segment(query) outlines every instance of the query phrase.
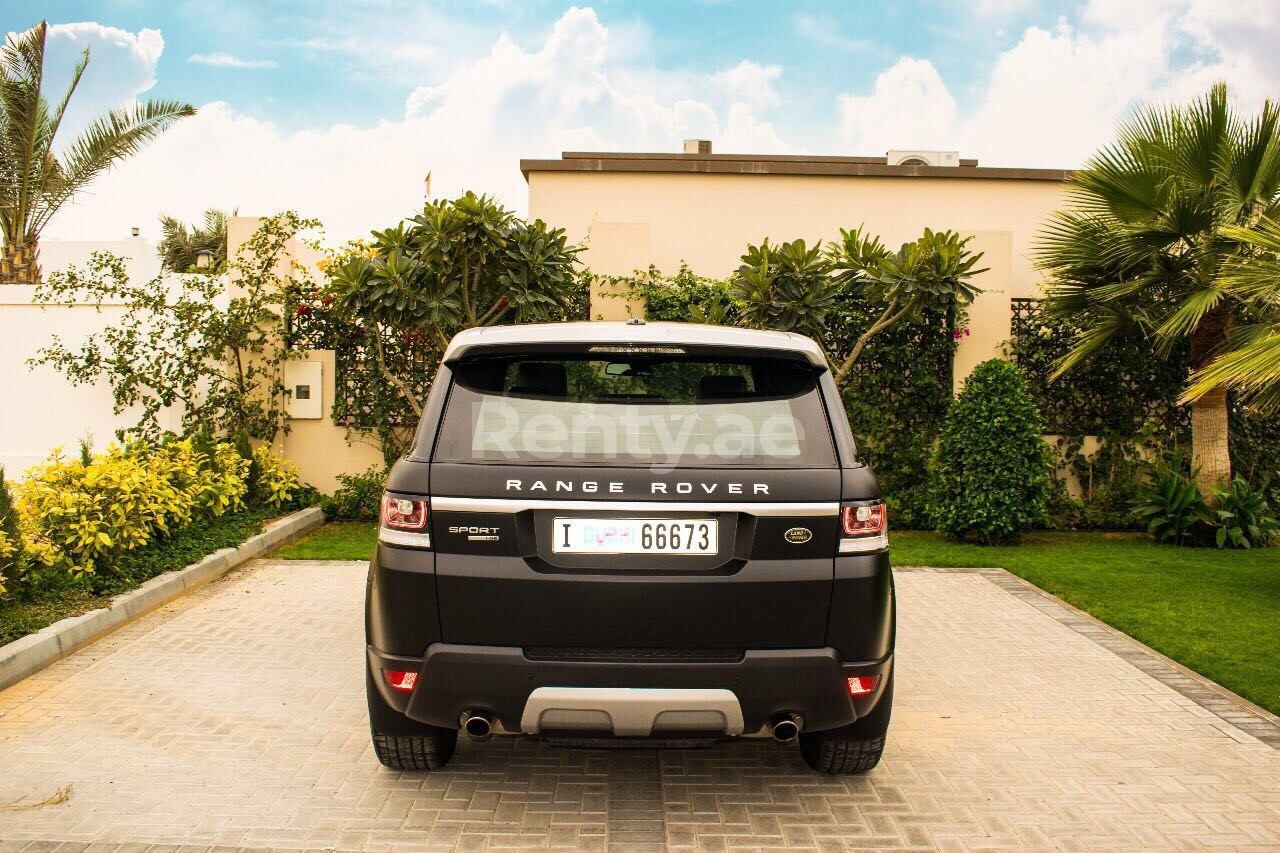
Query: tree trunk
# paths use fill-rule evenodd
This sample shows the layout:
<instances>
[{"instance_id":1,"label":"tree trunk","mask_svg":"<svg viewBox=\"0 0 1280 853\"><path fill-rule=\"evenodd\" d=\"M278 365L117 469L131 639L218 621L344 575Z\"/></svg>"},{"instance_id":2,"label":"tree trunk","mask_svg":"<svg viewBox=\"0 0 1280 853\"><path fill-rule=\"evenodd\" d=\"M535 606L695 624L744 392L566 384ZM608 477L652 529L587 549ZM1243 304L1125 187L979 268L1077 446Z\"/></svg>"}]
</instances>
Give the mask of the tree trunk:
<instances>
[{"instance_id":1,"label":"tree trunk","mask_svg":"<svg viewBox=\"0 0 1280 853\"><path fill-rule=\"evenodd\" d=\"M1231 466L1229 454L1227 391L1223 385L1218 387L1191 403L1192 456L1191 465L1196 472L1195 483L1211 503L1215 501L1213 489L1228 482L1231 477Z\"/></svg>"},{"instance_id":2,"label":"tree trunk","mask_svg":"<svg viewBox=\"0 0 1280 853\"><path fill-rule=\"evenodd\" d=\"M39 284L41 277L38 262L38 243L34 238L16 243L5 241L0 259L0 284Z\"/></svg>"},{"instance_id":3,"label":"tree trunk","mask_svg":"<svg viewBox=\"0 0 1280 853\"><path fill-rule=\"evenodd\" d=\"M1231 478L1227 394L1226 386L1219 386L1191 403L1192 458L1191 462L1197 486L1211 505L1216 503L1214 488L1228 483ZM1205 315L1191 335L1190 352L1192 370L1198 370L1208 365L1225 347L1232 322L1231 309L1220 306Z\"/></svg>"}]
</instances>

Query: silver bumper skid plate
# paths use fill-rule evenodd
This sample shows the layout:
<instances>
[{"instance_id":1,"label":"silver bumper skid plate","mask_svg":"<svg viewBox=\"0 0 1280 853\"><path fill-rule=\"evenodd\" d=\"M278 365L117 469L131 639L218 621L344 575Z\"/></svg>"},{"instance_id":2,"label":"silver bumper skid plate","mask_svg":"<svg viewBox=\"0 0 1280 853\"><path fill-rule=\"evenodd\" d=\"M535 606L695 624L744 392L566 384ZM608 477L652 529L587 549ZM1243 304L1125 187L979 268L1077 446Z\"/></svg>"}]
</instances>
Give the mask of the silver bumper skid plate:
<instances>
[{"instance_id":1,"label":"silver bumper skid plate","mask_svg":"<svg viewBox=\"0 0 1280 853\"><path fill-rule=\"evenodd\" d=\"M521 718L521 731L529 735L553 731L610 731L618 737L646 737L656 732L713 731L729 735L741 735L745 726L740 705L735 693L726 689L709 689L538 687L530 694Z\"/></svg>"}]
</instances>

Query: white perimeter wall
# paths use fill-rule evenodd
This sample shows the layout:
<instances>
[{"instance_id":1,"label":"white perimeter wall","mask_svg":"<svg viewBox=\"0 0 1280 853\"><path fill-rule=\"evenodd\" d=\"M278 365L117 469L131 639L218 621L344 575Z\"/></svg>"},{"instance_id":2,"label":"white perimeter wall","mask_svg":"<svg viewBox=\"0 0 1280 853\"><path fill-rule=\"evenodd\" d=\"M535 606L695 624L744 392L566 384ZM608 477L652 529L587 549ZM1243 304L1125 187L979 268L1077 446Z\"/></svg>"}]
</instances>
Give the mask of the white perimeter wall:
<instances>
[{"instance_id":1,"label":"white perimeter wall","mask_svg":"<svg viewBox=\"0 0 1280 853\"><path fill-rule=\"evenodd\" d=\"M32 305L34 286L0 284L0 462L9 478L17 480L28 467L45 459L59 444L72 456L78 451L78 441L90 433L95 447L101 451L113 439L115 430L137 422L130 413L114 416L111 390L107 384L73 386L61 374L48 367L29 369L26 362L57 333L68 347L77 348L88 335L104 329L125 311L122 305L104 305L100 312L92 305ZM95 243L42 241L40 259L45 276L73 265L84 265L93 251L107 251L128 259L129 278L134 281L146 281L161 273L154 246L137 237L119 241ZM167 426L179 425L176 412Z\"/></svg>"}]
</instances>

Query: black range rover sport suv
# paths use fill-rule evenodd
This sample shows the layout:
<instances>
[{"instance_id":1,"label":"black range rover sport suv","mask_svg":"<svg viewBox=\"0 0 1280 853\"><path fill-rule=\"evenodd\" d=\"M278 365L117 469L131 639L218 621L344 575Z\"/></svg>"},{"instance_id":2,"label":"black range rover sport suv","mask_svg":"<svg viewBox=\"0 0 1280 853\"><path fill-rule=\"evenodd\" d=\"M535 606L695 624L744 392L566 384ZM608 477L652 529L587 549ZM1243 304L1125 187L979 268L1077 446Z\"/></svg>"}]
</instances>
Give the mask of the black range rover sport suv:
<instances>
[{"instance_id":1,"label":"black range rover sport suv","mask_svg":"<svg viewBox=\"0 0 1280 853\"><path fill-rule=\"evenodd\" d=\"M618 739L660 745L756 735L798 745L805 760L817 771L863 773L878 764L892 705L895 608L884 507L874 476L858 458L839 396L819 346L802 335L634 320L472 329L453 338L431 390L413 448L390 472L366 593L367 693L374 749L382 763L397 769L432 770L447 763L461 729L478 741L494 733L528 734L573 743Z\"/></svg>"}]
</instances>

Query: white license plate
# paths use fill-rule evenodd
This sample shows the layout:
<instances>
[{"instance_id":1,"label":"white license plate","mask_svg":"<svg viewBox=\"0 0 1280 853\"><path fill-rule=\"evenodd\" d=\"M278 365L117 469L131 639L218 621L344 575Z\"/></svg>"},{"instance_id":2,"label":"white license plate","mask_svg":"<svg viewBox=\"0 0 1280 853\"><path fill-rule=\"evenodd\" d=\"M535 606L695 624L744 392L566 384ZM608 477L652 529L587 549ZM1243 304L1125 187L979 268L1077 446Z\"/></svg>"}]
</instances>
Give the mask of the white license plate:
<instances>
[{"instance_id":1,"label":"white license plate","mask_svg":"<svg viewBox=\"0 0 1280 853\"><path fill-rule=\"evenodd\" d=\"M714 554L718 552L718 523L717 519L554 518L552 552L570 554Z\"/></svg>"}]
</instances>

